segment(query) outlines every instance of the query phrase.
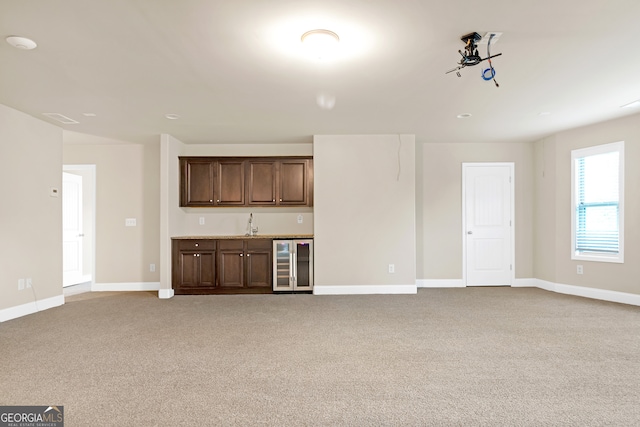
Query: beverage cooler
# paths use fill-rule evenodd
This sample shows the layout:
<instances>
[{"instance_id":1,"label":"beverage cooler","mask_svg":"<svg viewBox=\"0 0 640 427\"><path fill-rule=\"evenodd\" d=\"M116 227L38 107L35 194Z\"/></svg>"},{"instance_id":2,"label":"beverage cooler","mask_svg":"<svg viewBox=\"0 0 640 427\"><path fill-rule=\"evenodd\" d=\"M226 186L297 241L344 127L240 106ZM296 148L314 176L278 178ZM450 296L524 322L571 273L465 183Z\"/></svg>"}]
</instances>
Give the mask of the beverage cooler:
<instances>
[{"instance_id":1,"label":"beverage cooler","mask_svg":"<svg viewBox=\"0 0 640 427\"><path fill-rule=\"evenodd\" d=\"M274 274L273 287L273 291L311 291L313 288L313 239L300 239L298 240L273 240L273 270Z\"/></svg>"}]
</instances>

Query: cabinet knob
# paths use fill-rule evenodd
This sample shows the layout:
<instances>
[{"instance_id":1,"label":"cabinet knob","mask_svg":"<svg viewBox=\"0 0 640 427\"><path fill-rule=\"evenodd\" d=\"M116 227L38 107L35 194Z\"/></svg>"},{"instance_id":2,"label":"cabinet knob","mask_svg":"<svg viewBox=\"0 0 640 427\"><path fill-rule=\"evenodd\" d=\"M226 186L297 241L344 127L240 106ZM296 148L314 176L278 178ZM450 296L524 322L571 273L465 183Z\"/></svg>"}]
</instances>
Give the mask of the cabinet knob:
<instances>
[{"instance_id":1,"label":"cabinet knob","mask_svg":"<svg viewBox=\"0 0 640 427\"><path fill-rule=\"evenodd\" d=\"M198 256L196 255L198 254L193 254L194 257Z\"/></svg>"},{"instance_id":2,"label":"cabinet knob","mask_svg":"<svg viewBox=\"0 0 640 427\"><path fill-rule=\"evenodd\" d=\"M242 252L240 255L239 253L240 257L244 257L243 256Z\"/></svg>"},{"instance_id":3,"label":"cabinet knob","mask_svg":"<svg viewBox=\"0 0 640 427\"><path fill-rule=\"evenodd\" d=\"M275 199L273 199L272 202L275 202Z\"/></svg>"},{"instance_id":4,"label":"cabinet knob","mask_svg":"<svg viewBox=\"0 0 640 427\"><path fill-rule=\"evenodd\" d=\"M217 203L220 203L220 200L218 198Z\"/></svg>"},{"instance_id":5,"label":"cabinet knob","mask_svg":"<svg viewBox=\"0 0 640 427\"><path fill-rule=\"evenodd\" d=\"M282 198L280 198L279 201L282 202Z\"/></svg>"},{"instance_id":6,"label":"cabinet knob","mask_svg":"<svg viewBox=\"0 0 640 427\"><path fill-rule=\"evenodd\" d=\"M196 242L195 247L198 247L200 245L197 243Z\"/></svg>"},{"instance_id":7,"label":"cabinet knob","mask_svg":"<svg viewBox=\"0 0 640 427\"><path fill-rule=\"evenodd\" d=\"M250 257L250 254L247 254L247 257Z\"/></svg>"}]
</instances>

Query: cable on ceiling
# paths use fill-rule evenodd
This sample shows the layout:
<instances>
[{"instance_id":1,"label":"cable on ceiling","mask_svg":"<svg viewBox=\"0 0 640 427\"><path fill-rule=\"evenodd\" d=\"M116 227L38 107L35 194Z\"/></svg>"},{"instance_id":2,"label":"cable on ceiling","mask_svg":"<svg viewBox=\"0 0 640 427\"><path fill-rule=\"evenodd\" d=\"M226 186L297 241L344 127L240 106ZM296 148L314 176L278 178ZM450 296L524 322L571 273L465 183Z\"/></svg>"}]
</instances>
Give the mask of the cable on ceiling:
<instances>
[{"instance_id":1,"label":"cable on ceiling","mask_svg":"<svg viewBox=\"0 0 640 427\"><path fill-rule=\"evenodd\" d=\"M490 45L493 38L496 34L491 34L488 41L487 46L487 57L490 68L484 69L482 73L482 78L486 81L493 80L493 81L497 88L499 85L495 79L496 72L492 64L490 50Z\"/></svg>"}]
</instances>

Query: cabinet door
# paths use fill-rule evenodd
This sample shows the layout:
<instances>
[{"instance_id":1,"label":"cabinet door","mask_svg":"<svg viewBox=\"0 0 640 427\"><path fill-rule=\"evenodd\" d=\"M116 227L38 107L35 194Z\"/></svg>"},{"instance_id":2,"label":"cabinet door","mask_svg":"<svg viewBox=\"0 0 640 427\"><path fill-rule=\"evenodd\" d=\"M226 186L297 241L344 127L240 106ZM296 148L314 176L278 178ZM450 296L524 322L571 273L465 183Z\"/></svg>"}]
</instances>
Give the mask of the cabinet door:
<instances>
[{"instance_id":1,"label":"cabinet door","mask_svg":"<svg viewBox=\"0 0 640 427\"><path fill-rule=\"evenodd\" d=\"M279 191L278 204L296 206L305 205L309 205L308 161L305 159L297 160L284 160L280 161L278 178L279 186Z\"/></svg>"},{"instance_id":2,"label":"cabinet door","mask_svg":"<svg viewBox=\"0 0 640 427\"><path fill-rule=\"evenodd\" d=\"M244 240L220 240L218 252L219 256L218 265L218 283L219 287L234 288L240 288L244 287Z\"/></svg>"},{"instance_id":3,"label":"cabinet door","mask_svg":"<svg viewBox=\"0 0 640 427\"><path fill-rule=\"evenodd\" d=\"M249 160L247 166L247 177L248 181L247 192L248 205L269 205L276 206L276 162L269 160Z\"/></svg>"},{"instance_id":4,"label":"cabinet door","mask_svg":"<svg viewBox=\"0 0 640 427\"><path fill-rule=\"evenodd\" d=\"M215 161L208 159L181 159L182 186L181 191L181 206L214 206L214 191Z\"/></svg>"},{"instance_id":5,"label":"cabinet door","mask_svg":"<svg viewBox=\"0 0 640 427\"><path fill-rule=\"evenodd\" d=\"M191 288L199 286L199 262L197 252L187 251L180 251L178 255L179 259L178 264L178 268L177 283L173 284L175 288Z\"/></svg>"},{"instance_id":6,"label":"cabinet door","mask_svg":"<svg viewBox=\"0 0 640 427\"><path fill-rule=\"evenodd\" d=\"M245 204L245 165L243 160L219 160L217 163L217 182L215 195L216 197L216 205L221 206L241 206Z\"/></svg>"},{"instance_id":7,"label":"cabinet door","mask_svg":"<svg viewBox=\"0 0 640 427\"><path fill-rule=\"evenodd\" d=\"M272 241L265 239L259 239L255 240L246 240L246 255L245 259L246 269L246 286L250 288L271 288L272 280Z\"/></svg>"},{"instance_id":8,"label":"cabinet door","mask_svg":"<svg viewBox=\"0 0 640 427\"><path fill-rule=\"evenodd\" d=\"M215 251L209 251L205 252L200 252L197 257L198 259L199 286L211 288L216 286L216 278L215 274L216 270L216 256Z\"/></svg>"}]
</instances>

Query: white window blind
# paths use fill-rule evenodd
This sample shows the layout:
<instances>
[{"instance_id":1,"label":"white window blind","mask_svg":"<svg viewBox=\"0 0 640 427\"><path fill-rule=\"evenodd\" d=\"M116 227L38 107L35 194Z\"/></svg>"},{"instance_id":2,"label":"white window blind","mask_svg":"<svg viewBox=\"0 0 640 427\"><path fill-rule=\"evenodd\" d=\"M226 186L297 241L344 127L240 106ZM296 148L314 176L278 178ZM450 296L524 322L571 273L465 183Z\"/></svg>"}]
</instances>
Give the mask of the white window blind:
<instances>
[{"instance_id":1,"label":"white window blind","mask_svg":"<svg viewBox=\"0 0 640 427\"><path fill-rule=\"evenodd\" d=\"M621 253L622 207L621 198L623 154L621 142L580 150L576 150L572 153L574 174L573 187L574 192L573 215L573 245L574 255L581 256L587 256L592 255L617 258Z\"/></svg>"}]
</instances>

